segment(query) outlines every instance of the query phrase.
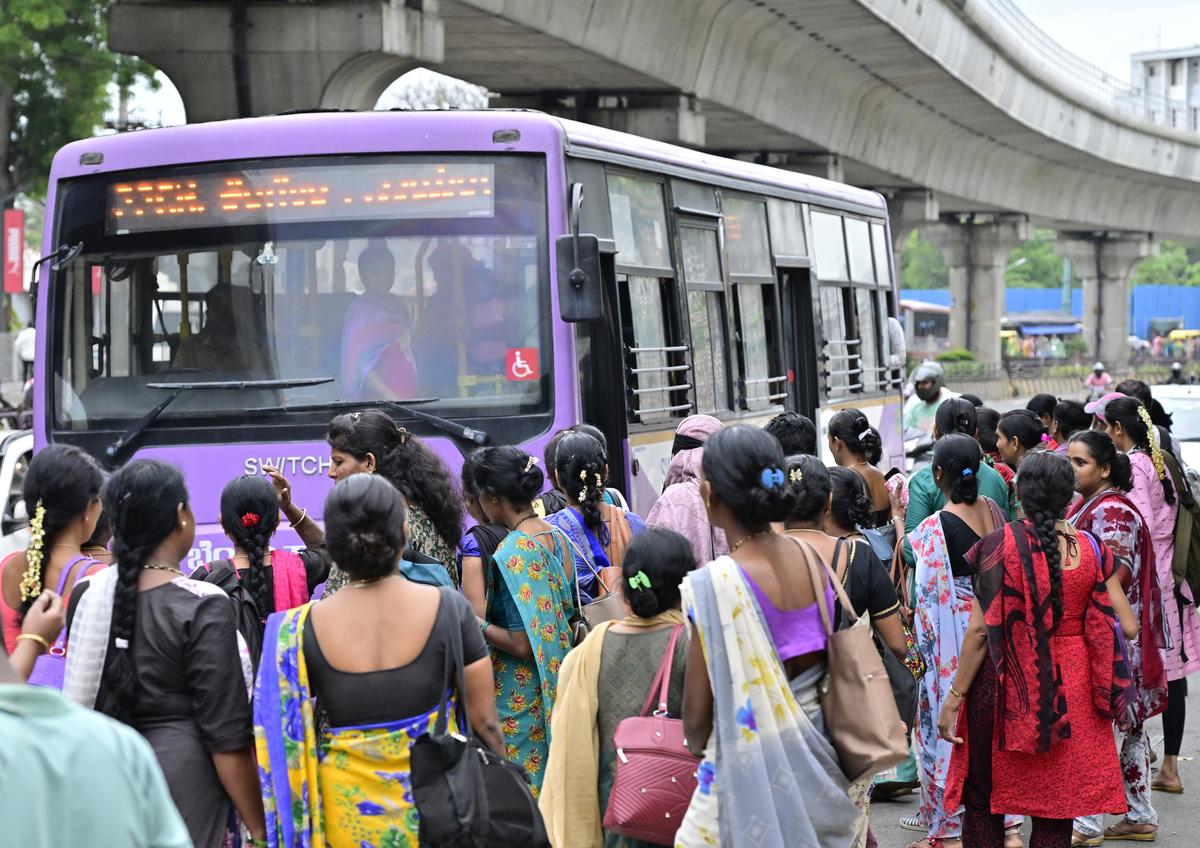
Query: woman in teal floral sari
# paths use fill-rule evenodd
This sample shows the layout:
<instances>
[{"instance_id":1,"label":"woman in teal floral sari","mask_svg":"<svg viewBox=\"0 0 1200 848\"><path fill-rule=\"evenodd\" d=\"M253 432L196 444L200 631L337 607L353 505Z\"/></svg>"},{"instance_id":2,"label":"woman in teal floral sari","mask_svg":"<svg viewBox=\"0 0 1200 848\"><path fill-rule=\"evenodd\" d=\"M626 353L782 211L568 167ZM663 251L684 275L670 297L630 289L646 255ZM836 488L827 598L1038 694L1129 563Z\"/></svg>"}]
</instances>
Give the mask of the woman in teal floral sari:
<instances>
[{"instance_id":1,"label":"woman in teal floral sari","mask_svg":"<svg viewBox=\"0 0 1200 848\"><path fill-rule=\"evenodd\" d=\"M480 629L492 652L497 709L509 759L523 766L530 775L535 795L539 793L548 752L550 723L560 666L572 642L568 619L573 609L574 569L566 541L560 532L538 517L530 504L543 487L543 475L533 458L513 446L486 448L479 455L475 479L482 507L490 521L509 527L509 534L498 547L487 570L485 618L479 619Z\"/></svg>"}]
</instances>

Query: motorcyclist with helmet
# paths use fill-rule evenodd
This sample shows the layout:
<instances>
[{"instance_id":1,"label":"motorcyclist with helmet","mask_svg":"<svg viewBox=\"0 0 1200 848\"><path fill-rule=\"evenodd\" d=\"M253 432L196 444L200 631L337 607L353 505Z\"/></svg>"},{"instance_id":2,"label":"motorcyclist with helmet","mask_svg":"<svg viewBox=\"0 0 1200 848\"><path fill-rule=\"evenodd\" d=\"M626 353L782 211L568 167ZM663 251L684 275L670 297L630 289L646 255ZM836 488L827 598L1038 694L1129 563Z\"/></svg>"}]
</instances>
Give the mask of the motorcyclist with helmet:
<instances>
[{"instance_id":1,"label":"motorcyclist with helmet","mask_svg":"<svg viewBox=\"0 0 1200 848\"><path fill-rule=\"evenodd\" d=\"M938 407L946 400L960 395L944 387L944 371L942 365L936 362L927 360L915 368L910 378L914 392L906 401L904 407L904 426L906 430L913 428L932 434L934 426L934 420Z\"/></svg>"}]
</instances>

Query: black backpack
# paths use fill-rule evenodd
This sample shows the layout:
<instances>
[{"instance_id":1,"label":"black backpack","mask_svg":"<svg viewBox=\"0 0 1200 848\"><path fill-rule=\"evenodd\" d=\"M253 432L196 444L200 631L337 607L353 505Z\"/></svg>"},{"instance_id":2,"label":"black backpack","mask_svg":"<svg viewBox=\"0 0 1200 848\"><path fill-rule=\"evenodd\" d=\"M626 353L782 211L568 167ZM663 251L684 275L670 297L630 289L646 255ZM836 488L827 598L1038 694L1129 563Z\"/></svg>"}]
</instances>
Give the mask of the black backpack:
<instances>
[{"instance_id":1,"label":"black backpack","mask_svg":"<svg viewBox=\"0 0 1200 848\"><path fill-rule=\"evenodd\" d=\"M257 606L246 587L242 584L232 562L226 559L200 565L191 575L193 579L213 584L224 590L234 604L236 624L245 641L251 657L256 675L262 652L262 645L265 628Z\"/></svg>"},{"instance_id":2,"label":"black backpack","mask_svg":"<svg viewBox=\"0 0 1200 848\"><path fill-rule=\"evenodd\" d=\"M471 731L466 711L461 627L456 623L447 629L445 677L453 683L459 695L458 711L461 733L448 733L448 686L444 690L433 729L421 735L411 747L411 782L413 798L419 814L419 844L427 848L551 848L548 836L524 768L487 748Z\"/></svg>"}]
</instances>

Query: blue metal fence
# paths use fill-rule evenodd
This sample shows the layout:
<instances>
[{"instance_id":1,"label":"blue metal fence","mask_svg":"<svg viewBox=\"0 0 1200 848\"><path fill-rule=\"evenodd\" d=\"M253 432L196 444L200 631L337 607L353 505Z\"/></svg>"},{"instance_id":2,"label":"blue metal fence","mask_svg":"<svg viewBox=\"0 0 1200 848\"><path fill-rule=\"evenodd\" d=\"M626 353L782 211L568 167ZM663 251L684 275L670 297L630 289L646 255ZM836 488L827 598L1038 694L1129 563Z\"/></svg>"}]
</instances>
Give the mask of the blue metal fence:
<instances>
[{"instance_id":1,"label":"blue metal fence","mask_svg":"<svg viewBox=\"0 0 1200 848\"><path fill-rule=\"evenodd\" d=\"M1200 329L1200 287L1172 285L1146 284L1131 288L1130 301L1131 318L1130 332L1145 338L1149 337L1151 319L1181 319L1184 327ZM1039 312L1062 311L1062 289L1010 288L1006 290L1006 313ZM951 306L949 289L901 289L901 299L919 301L944 306ZM1071 314L1076 317L1083 317L1082 291L1076 287L1071 293Z\"/></svg>"}]
</instances>

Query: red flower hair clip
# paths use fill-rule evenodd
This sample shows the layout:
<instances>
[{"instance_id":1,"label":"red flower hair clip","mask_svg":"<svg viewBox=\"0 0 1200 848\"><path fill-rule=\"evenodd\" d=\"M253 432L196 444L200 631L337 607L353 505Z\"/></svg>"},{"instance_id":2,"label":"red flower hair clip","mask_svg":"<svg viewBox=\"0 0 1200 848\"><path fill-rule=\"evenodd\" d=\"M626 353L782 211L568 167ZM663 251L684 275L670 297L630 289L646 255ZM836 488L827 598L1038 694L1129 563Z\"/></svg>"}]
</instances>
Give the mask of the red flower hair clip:
<instances>
[{"instance_id":1,"label":"red flower hair clip","mask_svg":"<svg viewBox=\"0 0 1200 848\"><path fill-rule=\"evenodd\" d=\"M249 528L257 526L260 521L260 516L252 512L244 514L241 518L241 522L244 527Z\"/></svg>"}]
</instances>

